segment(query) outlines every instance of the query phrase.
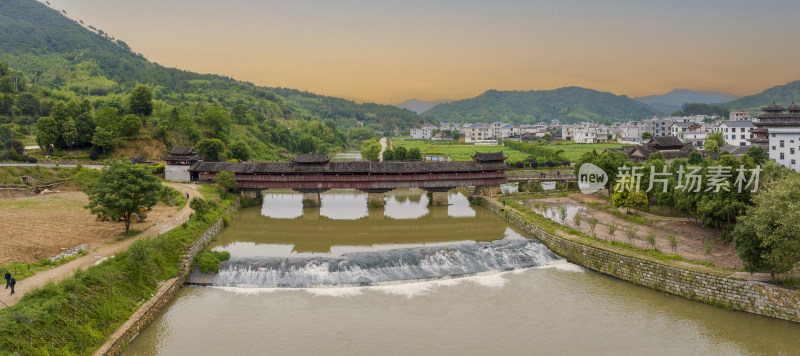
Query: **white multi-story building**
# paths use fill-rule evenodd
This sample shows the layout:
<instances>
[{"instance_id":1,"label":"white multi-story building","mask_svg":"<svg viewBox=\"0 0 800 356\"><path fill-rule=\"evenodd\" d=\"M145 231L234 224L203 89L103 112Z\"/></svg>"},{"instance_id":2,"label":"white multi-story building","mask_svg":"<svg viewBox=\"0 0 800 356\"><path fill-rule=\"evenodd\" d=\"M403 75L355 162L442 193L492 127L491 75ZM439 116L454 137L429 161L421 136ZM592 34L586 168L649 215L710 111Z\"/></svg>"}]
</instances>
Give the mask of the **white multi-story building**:
<instances>
[{"instance_id":1,"label":"white multi-story building","mask_svg":"<svg viewBox=\"0 0 800 356\"><path fill-rule=\"evenodd\" d=\"M462 126L462 133L465 138L465 142L476 142L481 141L490 140L494 138L493 132L491 129L489 124L481 123L474 123L470 124L466 124Z\"/></svg>"},{"instance_id":2,"label":"white multi-story building","mask_svg":"<svg viewBox=\"0 0 800 356\"><path fill-rule=\"evenodd\" d=\"M750 132L754 127L753 123L748 120L741 120L737 121L722 121L716 129L715 131L722 133L726 143L736 146L749 146L750 144L749 139L753 138L753 136Z\"/></svg>"},{"instance_id":3,"label":"white multi-story building","mask_svg":"<svg viewBox=\"0 0 800 356\"><path fill-rule=\"evenodd\" d=\"M729 120L733 121L744 120L750 120L750 115L746 112L730 112L729 116Z\"/></svg>"},{"instance_id":4,"label":"white multi-story building","mask_svg":"<svg viewBox=\"0 0 800 356\"><path fill-rule=\"evenodd\" d=\"M707 138L707 134L705 125L695 122L676 122L670 127L671 131L671 135L679 138L684 142L689 142L699 148L703 148Z\"/></svg>"},{"instance_id":5,"label":"white multi-story building","mask_svg":"<svg viewBox=\"0 0 800 356\"><path fill-rule=\"evenodd\" d=\"M770 151L769 149L769 157L780 165L788 167L797 172L800 172L800 127L770 127L768 130Z\"/></svg>"},{"instance_id":6,"label":"white multi-story building","mask_svg":"<svg viewBox=\"0 0 800 356\"><path fill-rule=\"evenodd\" d=\"M421 128L414 128L410 130L410 134L412 139L426 140L430 140L433 135L433 131L438 128L434 126L425 126Z\"/></svg>"}]
</instances>

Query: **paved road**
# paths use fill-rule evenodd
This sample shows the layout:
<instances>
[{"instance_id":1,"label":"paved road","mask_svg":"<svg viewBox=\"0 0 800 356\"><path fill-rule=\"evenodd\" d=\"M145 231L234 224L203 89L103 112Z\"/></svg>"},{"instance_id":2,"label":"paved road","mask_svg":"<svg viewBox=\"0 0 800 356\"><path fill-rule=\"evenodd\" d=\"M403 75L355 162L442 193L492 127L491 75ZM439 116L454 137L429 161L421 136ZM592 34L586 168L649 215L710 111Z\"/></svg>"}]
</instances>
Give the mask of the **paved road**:
<instances>
[{"instance_id":1,"label":"paved road","mask_svg":"<svg viewBox=\"0 0 800 356\"><path fill-rule=\"evenodd\" d=\"M166 232L188 220L192 211L188 203L173 216L156 224L135 237L111 244L102 246L83 256L52 269L40 272L17 283L14 296L3 295L0 299L8 305L14 305L29 291L43 286L50 282L55 282L73 275L80 268L85 269L127 249L132 243L138 239L146 237L152 237ZM184 193L188 193L192 197L202 197L198 190L199 185L182 183L162 183Z\"/></svg>"},{"instance_id":2,"label":"paved road","mask_svg":"<svg viewBox=\"0 0 800 356\"><path fill-rule=\"evenodd\" d=\"M388 147L388 140L386 137L382 137L379 141L381 145L381 150L379 154L379 161L383 161L383 155L384 151L386 151Z\"/></svg>"}]
</instances>

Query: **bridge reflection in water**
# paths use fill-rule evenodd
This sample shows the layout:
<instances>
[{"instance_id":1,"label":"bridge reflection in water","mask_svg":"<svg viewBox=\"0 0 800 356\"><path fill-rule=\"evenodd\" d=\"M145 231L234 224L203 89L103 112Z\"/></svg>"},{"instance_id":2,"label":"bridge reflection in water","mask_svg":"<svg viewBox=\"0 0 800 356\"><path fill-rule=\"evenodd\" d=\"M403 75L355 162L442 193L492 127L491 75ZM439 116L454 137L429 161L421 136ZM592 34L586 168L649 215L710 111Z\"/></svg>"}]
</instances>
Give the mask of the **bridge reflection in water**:
<instances>
[{"instance_id":1,"label":"bridge reflection in water","mask_svg":"<svg viewBox=\"0 0 800 356\"><path fill-rule=\"evenodd\" d=\"M236 222L221 234L215 246L228 251L235 257L280 256L290 257L305 254L338 254L362 250L367 247L374 249L377 245L387 248L397 248L403 245L449 243L461 241L491 241L514 233L498 221L499 217L484 209L473 210L464 196L459 193L449 193L451 206L430 206L425 191L402 189L387 194L385 208L367 208L366 194L354 191L330 191L322 194L322 207L303 207L299 193L265 191L262 209L242 209Z\"/></svg>"}]
</instances>

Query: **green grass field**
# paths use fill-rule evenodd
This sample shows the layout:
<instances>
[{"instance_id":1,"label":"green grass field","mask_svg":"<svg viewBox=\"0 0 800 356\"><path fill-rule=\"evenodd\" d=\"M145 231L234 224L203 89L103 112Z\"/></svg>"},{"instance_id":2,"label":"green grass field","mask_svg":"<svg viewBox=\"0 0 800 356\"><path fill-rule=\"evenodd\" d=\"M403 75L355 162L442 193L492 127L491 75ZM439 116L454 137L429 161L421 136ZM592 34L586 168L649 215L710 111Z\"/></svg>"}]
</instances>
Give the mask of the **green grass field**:
<instances>
[{"instance_id":1,"label":"green grass field","mask_svg":"<svg viewBox=\"0 0 800 356\"><path fill-rule=\"evenodd\" d=\"M549 144L548 147L558 150L559 149L564 150L567 159L573 162L577 161L584 153L589 152L596 149L600 153L606 149L611 148L619 148L625 145L616 143L606 143L584 144L572 142L561 142L557 143Z\"/></svg>"},{"instance_id":2,"label":"green grass field","mask_svg":"<svg viewBox=\"0 0 800 356\"><path fill-rule=\"evenodd\" d=\"M469 156L479 152L494 152L503 151L505 155L509 157L508 161L514 162L524 160L528 154L501 146L479 146L468 144L446 143L427 141L402 141L398 138L392 138L392 148L403 147L409 149L414 147L419 148L422 155L449 155L453 161L469 161L473 159Z\"/></svg>"},{"instance_id":3,"label":"green grass field","mask_svg":"<svg viewBox=\"0 0 800 356\"><path fill-rule=\"evenodd\" d=\"M420 149L422 155L449 155L453 161L467 161L471 160L470 155L474 155L475 152L492 152L503 151L505 155L509 157L506 161L513 162L525 160L528 154L502 146L479 146L468 144L463 144L453 143L445 141L446 143L430 141L402 141L398 138L391 138L394 148L402 146L408 149L415 147ZM564 150L567 158L573 162L577 161L584 153L589 152L595 148L599 153L608 148L618 148L624 145L616 143L581 144L572 142L559 142L561 143L548 144L547 147Z\"/></svg>"}]
</instances>

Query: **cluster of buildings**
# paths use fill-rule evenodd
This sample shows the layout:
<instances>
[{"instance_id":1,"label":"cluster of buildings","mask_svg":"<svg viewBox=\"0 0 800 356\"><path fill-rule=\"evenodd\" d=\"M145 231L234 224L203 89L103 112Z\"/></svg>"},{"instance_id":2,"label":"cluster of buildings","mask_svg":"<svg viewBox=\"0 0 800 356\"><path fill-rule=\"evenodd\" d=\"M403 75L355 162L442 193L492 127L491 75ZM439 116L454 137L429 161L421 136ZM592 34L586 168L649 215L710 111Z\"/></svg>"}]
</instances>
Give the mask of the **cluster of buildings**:
<instances>
[{"instance_id":1,"label":"cluster of buildings","mask_svg":"<svg viewBox=\"0 0 800 356\"><path fill-rule=\"evenodd\" d=\"M582 143L601 143L610 141L634 144L641 146L663 146L678 147L677 142L692 145L685 148L681 146L675 151L695 149L703 150L708 136L718 131L726 141L726 145L719 149L738 155L744 154L751 145L758 145L764 148L771 159L796 171L800 171L800 105L793 104L786 109L774 103L762 109L764 113L754 118L746 112L731 112L727 120L716 116L701 115L659 118L638 121L620 122L609 125L604 125L588 122L573 124L561 124L556 120L529 125L514 125L498 121L490 123L472 123L466 124L444 123L439 126L427 126L411 130L411 138L422 140L452 140L448 133L455 129L461 133L459 140L469 143L482 144L494 144L499 140L533 141L544 138ZM646 131L654 138L673 137L676 139L659 140L641 139ZM638 152L645 157L648 152ZM648 147L641 150L648 151Z\"/></svg>"}]
</instances>

